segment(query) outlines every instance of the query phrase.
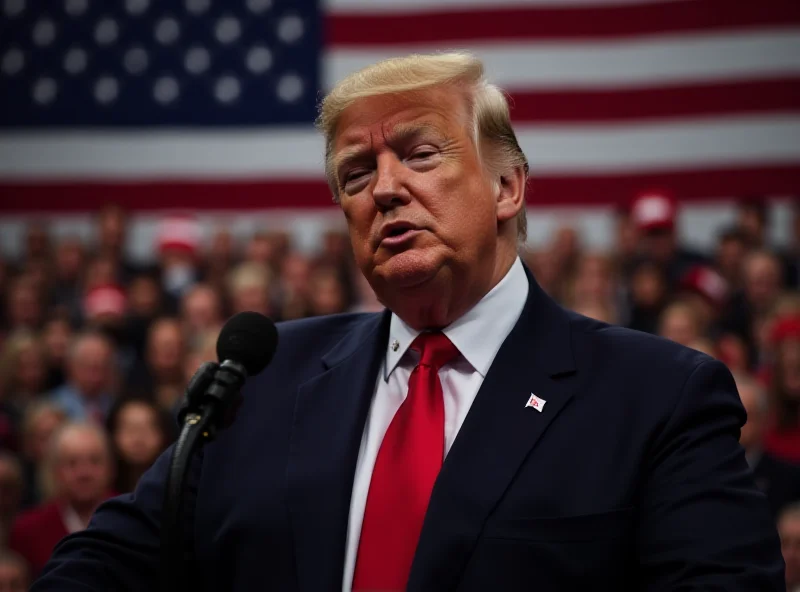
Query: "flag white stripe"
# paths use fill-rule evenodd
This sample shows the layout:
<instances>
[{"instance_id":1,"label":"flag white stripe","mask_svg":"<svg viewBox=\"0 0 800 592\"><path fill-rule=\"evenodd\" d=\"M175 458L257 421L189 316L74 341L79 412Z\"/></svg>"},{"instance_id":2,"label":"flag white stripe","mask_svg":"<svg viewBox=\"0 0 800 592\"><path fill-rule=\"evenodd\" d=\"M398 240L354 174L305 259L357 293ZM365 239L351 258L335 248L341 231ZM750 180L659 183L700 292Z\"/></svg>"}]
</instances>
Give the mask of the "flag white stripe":
<instances>
[{"instance_id":1,"label":"flag white stripe","mask_svg":"<svg viewBox=\"0 0 800 592\"><path fill-rule=\"evenodd\" d=\"M474 44L450 48L471 50L483 60L489 79L507 89L549 90L570 89L625 88L698 82L745 80L800 73L800 28L793 28L738 32L649 36L623 40L572 41ZM324 84L327 89L350 73L385 58L416 52L433 52L449 49L431 45L404 45L395 47L332 48L324 57Z\"/></svg>"},{"instance_id":2,"label":"flag white stripe","mask_svg":"<svg viewBox=\"0 0 800 592\"><path fill-rule=\"evenodd\" d=\"M661 3L665 0L498 0L497 4L488 5L487 0L404 0L400 2L394 2L390 0L324 0L325 12L336 14L400 14L414 12L429 12L436 11L480 9L525 8L530 7L547 9L613 6L640 5L656 3ZM685 2L694 0L673 0L674 3Z\"/></svg>"},{"instance_id":3,"label":"flag white stripe","mask_svg":"<svg viewBox=\"0 0 800 592\"><path fill-rule=\"evenodd\" d=\"M315 131L305 128L284 128L268 132L245 131L193 132L131 132L107 133L77 132L7 134L0 136L0 176L6 180L19 179L140 180L169 178L222 179L323 177L323 140ZM517 126L518 137L535 174L627 173L670 170L691 170L715 166L800 164L800 114L774 114L748 117L681 119L655 123L579 127L530 125Z\"/></svg>"}]
</instances>

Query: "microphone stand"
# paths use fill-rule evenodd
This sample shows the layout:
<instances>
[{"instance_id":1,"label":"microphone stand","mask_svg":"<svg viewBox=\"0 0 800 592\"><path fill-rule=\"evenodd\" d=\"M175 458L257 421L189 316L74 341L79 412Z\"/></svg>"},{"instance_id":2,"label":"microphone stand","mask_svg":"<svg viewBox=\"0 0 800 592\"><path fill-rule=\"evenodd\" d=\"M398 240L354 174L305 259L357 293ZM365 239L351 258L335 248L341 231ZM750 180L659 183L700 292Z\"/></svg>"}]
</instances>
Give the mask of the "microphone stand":
<instances>
[{"instance_id":1,"label":"microphone stand","mask_svg":"<svg viewBox=\"0 0 800 592\"><path fill-rule=\"evenodd\" d=\"M242 365L226 360L222 365L212 362L205 362L192 378L187 387L184 404L177 417L182 429L173 449L168 473L162 510L161 543L161 579L163 592L189 592L191 580L192 542L187 539L185 525L185 497L188 473L194 456L206 443L213 441L219 428L230 424L234 418L226 413L247 375Z\"/></svg>"}]
</instances>

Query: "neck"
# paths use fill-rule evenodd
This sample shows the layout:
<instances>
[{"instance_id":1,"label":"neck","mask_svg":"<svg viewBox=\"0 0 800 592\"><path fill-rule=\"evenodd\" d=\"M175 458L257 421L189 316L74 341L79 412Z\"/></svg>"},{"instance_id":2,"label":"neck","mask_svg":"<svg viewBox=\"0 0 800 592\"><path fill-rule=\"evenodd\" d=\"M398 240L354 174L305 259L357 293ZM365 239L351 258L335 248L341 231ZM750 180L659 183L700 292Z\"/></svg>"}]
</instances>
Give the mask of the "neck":
<instances>
[{"instance_id":1,"label":"neck","mask_svg":"<svg viewBox=\"0 0 800 592\"><path fill-rule=\"evenodd\" d=\"M498 248L493 266L486 275L484 280L464 286L453 280L456 275L451 272L443 280L421 290L422 294L405 295L401 299L402 305L393 310L401 319L414 329L421 331L447 327L470 310L506 276L517 257L516 250ZM464 275L469 274L471 270L463 270Z\"/></svg>"}]
</instances>

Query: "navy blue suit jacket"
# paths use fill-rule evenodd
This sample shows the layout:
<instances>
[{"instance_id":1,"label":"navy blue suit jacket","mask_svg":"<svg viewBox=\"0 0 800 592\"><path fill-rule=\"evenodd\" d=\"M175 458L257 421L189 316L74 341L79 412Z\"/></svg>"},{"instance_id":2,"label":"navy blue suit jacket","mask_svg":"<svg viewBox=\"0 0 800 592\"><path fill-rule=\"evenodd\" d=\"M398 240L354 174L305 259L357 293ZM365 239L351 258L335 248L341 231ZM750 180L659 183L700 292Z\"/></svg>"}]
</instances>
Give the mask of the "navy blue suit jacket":
<instances>
[{"instance_id":1,"label":"navy blue suit jacket","mask_svg":"<svg viewBox=\"0 0 800 592\"><path fill-rule=\"evenodd\" d=\"M745 417L731 376L723 365L702 354L652 336L602 324L563 310L530 279L532 290L520 319L502 346L447 457L434 488L410 576L409 591L561 590L624 591L709 590L753 592L785 590L779 542L764 495L757 490L737 438ZM236 423L206 448L193 469L195 514L192 525L199 590L266 590L320 592L341 590L351 489L361 437L388 337L389 313L319 317L280 325L279 351L268 369L248 382ZM168 457L164 455L142 479L135 493L106 502L96 513L88 530L64 539L33 592L154 590L157 583L160 515ZM547 402L541 412L525 406L532 392Z\"/></svg>"}]
</instances>

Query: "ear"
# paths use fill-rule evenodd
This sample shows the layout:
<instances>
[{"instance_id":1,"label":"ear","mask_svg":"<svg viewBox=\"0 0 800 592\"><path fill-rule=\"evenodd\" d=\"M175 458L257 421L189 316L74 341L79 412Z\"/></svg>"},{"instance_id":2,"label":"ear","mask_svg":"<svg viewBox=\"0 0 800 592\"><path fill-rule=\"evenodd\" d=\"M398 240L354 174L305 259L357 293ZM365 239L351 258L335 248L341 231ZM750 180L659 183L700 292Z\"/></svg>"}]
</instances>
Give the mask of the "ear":
<instances>
[{"instance_id":1,"label":"ear","mask_svg":"<svg viewBox=\"0 0 800 592\"><path fill-rule=\"evenodd\" d=\"M519 166L500 176L497 194L497 217L498 223L502 223L512 219L525 207L525 184L526 179L523 167Z\"/></svg>"}]
</instances>

